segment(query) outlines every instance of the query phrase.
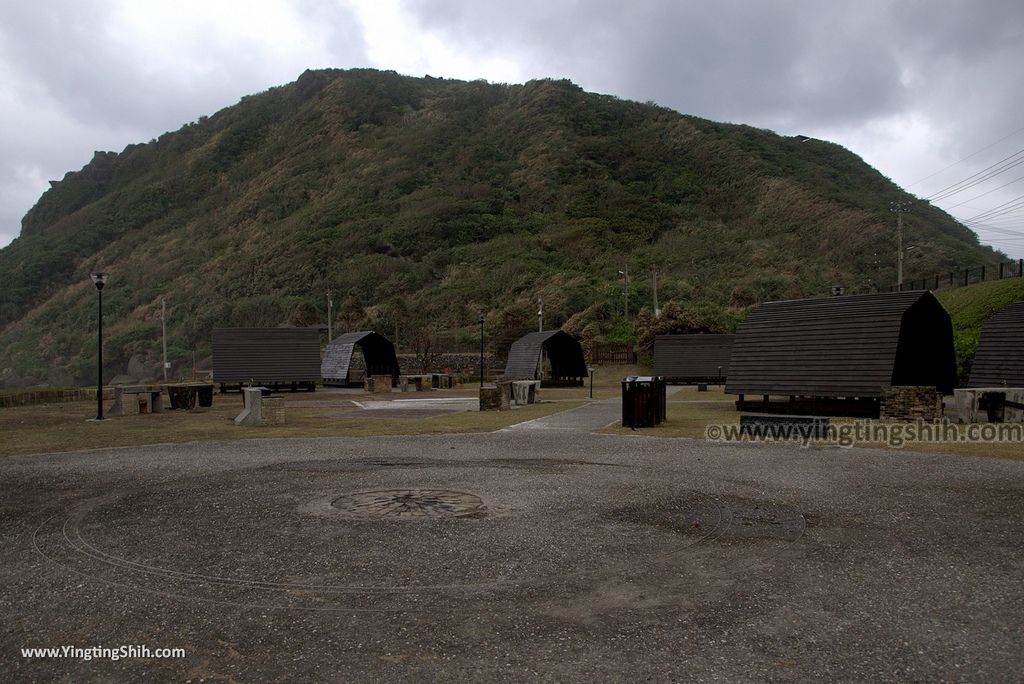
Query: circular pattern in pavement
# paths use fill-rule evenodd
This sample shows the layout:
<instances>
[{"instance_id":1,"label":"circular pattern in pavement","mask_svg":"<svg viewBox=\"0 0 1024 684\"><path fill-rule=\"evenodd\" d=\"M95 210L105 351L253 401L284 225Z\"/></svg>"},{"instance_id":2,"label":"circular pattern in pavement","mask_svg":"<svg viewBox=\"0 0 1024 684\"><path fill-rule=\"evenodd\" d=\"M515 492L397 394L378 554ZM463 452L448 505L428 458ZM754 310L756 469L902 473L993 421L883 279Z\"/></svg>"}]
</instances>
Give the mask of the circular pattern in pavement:
<instances>
[{"instance_id":1,"label":"circular pattern in pavement","mask_svg":"<svg viewBox=\"0 0 1024 684\"><path fill-rule=\"evenodd\" d=\"M406 519L413 518L436 517L480 517L486 514L486 508L480 498L472 494L448 490L418 489L394 489L351 493L337 498L332 503L333 508L346 514L359 517Z\"/></svg>"}]
</instances>

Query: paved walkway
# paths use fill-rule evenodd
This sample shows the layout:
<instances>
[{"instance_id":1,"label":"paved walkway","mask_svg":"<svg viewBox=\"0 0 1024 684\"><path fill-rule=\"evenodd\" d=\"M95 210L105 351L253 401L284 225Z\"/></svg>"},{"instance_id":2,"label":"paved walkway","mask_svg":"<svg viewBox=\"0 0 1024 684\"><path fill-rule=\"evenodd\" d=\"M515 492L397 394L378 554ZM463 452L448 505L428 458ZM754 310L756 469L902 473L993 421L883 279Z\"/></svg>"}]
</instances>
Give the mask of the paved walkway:
<instances>
[{"instance_id":1,"label":"paved walkway","mask_svg":"<svg viewBox=\"0 0 1024 684\"><path fill-rule=\"evenodd\" d=\"M608 682L631 681L1024 681L1020 624L1024 609L1024 461L862 449L802 449L786 445L724 444L653 437L647 430L625 437L576 431L521 428L521 432L191 443L0 459L0 669L6 681L475 681ZM185 649L185 657L22 657L21 648L63 647L116 649L123 645ZM619 405L610 399L562 415L598 424Z\"/></svg>"},{"instance_id":2,"label":"paved walkway","mask_svg":"<svg viewBox=\"0 0 1024 684\"><path fill-rule=\"evenodd\" d=\"M621 396L608 399L591 401L580 407L540 418L513 425L503 429L498 432L511 432L535 430L564 430L589 432L603 428L620 421L622 413L621 404ZM666 395L671 396L682 389L680 386L669 386Z\"/></svg>"}]
</instances>

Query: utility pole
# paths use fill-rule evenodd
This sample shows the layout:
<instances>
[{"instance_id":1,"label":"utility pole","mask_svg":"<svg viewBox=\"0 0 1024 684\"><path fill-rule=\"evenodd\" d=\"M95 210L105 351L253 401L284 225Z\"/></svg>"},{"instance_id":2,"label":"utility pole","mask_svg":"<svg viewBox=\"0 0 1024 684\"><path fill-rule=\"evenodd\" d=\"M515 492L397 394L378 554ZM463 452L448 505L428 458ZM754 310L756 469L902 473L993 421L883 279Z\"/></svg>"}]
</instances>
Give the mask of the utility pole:
<instances>
[{"instance_id":1,"label":"utility pole","mask_svg":"<svg viewBox=\"0 0 1024 684\"><path fill-rule=\"evenodd\" d=\"M890 210L896 213L897 217L897 291L902 291L903 287L903 262L904 258L903 237L903 224L902 217L904 210L910 206L910 202L903 200L899 200L891 203Z\"/></svg>"},{"instance_id":2,"label":"utility pole","mask_svg":"<svg viewBox=\"0 0 1024 684\"><path fill-rule=\"evenodd\" d=\"M161 302L162 307L161 314L162 337L163 359L163 372L164 382L167 383L168 379L167 343L166 340L166 299L162 297Z\"/></svg>"},{"instance_id":3,"label":"utility pole","mask_svg":"<svg viewBox=\"0 0 1024 684\"><path fill-rule=\"evenodd\" d=\"M538 310L537 314L538 316L538 320L539 332L543 332L544 328L543 321L543 302L541 298L538 298Z\"/></svg>"},{"instance_id":4,"label":"utility pole","mask_svg":"<svg viewBox=\"0 0 1024 684\"><path fill-rule=\"evenodd\" d=\"M624 309L625 317L628 321L629 317L628 303L629 301L629 280L628 265L626 265L624 270L620 270L618 273L624 277L624 286L623 290L624 298Z\"/></svg>"},{"instance_id":5,"label":"utility pole","mask_svg":"<svg viewBox=\"0 0 1024 684\"><path fill-rule=\"evenodd\" d=\"M655 268L653 271L653 299L654 313L656 318L660 318L660 310L658 305L657 288L657 271Z\"/></svg>"},{"instance_id":6,"label":"utility pole","mask_svg":"<svg viewBox=\"0 0 1024 684\"><path fill-rule=\"evenodd\" d=\"M326 292L328 308L328 344L333 340L332 332L333 310L333 301L330 289L328 289Z\"/></svg>"}]
</instances>

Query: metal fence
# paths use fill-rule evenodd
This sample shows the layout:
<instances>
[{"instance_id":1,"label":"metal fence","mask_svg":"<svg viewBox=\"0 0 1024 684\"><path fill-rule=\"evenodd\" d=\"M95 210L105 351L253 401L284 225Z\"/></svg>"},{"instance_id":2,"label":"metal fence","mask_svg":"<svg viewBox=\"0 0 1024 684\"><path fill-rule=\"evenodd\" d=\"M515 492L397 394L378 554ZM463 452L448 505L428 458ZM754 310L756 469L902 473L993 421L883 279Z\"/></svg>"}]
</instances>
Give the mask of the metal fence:
<instances>
[{"instance_id":1,"label":"metal fence","mask_svg":"<svg viewBox=\"0 0 1024 684\"><path fill-rule=\"evenodd\" d=\"M1024 258L1015 261L1001 262L995 267L982 266L970 268L959 269L922 278L912 279L904 279L902 290L934 290L955 288L992 280L999 280L1007 278L1024 278ZM895 285L881 290L888 293L898 290Z\"/></svg>"},{"instance_id":2,"label":"metal fence","mask_svg":"<svg viewBox=\"0 0 1024 684\"><path fill-rule=\"evenodd\" d=\"M604 364L616 364L631 365L637 363L637 354L632 344L600 343L595 341L585 347L586 363L595 365Z\"/></svg>"}]
</instances>

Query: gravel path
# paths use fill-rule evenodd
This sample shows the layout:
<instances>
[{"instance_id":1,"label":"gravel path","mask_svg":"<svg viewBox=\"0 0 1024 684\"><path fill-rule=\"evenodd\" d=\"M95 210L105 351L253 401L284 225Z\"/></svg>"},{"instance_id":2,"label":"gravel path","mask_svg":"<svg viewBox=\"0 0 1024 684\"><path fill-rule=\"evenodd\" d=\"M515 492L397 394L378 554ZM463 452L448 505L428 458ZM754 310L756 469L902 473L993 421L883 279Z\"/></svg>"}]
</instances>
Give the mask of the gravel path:
<instances>
[{"instance_id":1,"label":"gravel path","mask_svg":"<svg viewBox=\"0 0 1024 684\"><path fill-rule=\"evenodd\" d=\"M1021 617L1024 613L1024 462L882 451L719 444L524 427L492 434L189 444L7 459L0 464L0 615L0 665L7 681L67 680L407 680L560 681L797 680L890 681L923 680L1019 681L1024 675ZM27 659L21 647L182 647L185 659ZM615 403L600 401L573 412L581 424L605 420Z\"/></svg>"}]
</instances>

